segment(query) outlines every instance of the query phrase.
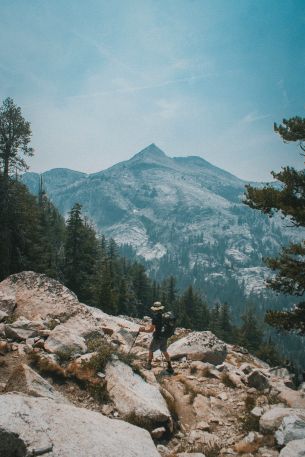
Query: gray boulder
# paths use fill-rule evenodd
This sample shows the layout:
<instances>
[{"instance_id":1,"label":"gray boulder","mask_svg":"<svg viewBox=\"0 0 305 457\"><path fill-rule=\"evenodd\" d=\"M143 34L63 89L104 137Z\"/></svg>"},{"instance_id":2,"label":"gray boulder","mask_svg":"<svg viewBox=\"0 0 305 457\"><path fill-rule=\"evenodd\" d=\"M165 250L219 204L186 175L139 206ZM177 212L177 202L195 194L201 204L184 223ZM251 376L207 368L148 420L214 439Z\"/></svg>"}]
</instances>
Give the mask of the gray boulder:
<instances>
[{"instance_id":1,"label":"gray boulder","mask_svg":"<svg viewBox=\"0 0 305 457\"><path fill-rule=\"evenodd\" d=\"M114 361L107 364L105 372L108 392L110 397L114 403L116 408L123 418L127 419L134 423L147 426L146 428L152 429L159 425L164 425L171 424L171 416L166 403L159 390L155 385L149 384L142 379L139 375L135 374L129 366L119 361Z\"/></svg>"},{"instance_id":2,"label":"gray boulder","mask_svg":"<svg viewBox=\"0 0 305 457\"><path fill-rule=\"evenodd\" d=\"M49 278L45 275L36 273L32 271L24 271L10 276L0 283L0 310L7 312L10 316L13 312L17 316L23 316L31 320L35 319L38 314L41 318L51 317L61 317L66 318L77 313L80 306L78 301L76 295L56 280Z\"/></svg>"},{"instance_id":3,"label":"gray boulder","mask_svg":"<svg viewBox=\"0 0 305 457\"><path fill-rule=\"evenodd\" d=\"M267 377L259 370L253 370L247 377L247 383L249 387L253 387L258 390L263 390L269 387L269 381Z\"/></svg>"},{"instance_id":4,"label":"gray boulder","mask_svg":"<svg viewBox=\"0 0 305 457\"><path fill-rule=\"evenodd\" d=\"M31 396L38 397L45 397L54 400L54 401L68 403L66 399L58 392L43 378L26 364L20 364L13 372L8 380L5 388L5 392L17 392L24 393Z\"/></svg>"},{"instance_id":5,"label":"gray boulder","mask_svg":"<svg viewBox=\"0 0 305 457\"><path fill-rule=\"evenodd\" d=\"M197 360L207 362L216 365L220 364L225 360L227 353L227 346L210 331L205 331L203 332L192 332L170 345L168 350L173 360L185 357L192 360Z\"/></svg>"},{"instance_id":6,"label":"gray boulder","mask_svg":"<svg viewBox=\"0 0 305 457\"><path fill-rule=\"evenodd\" d=\"M285 445L294 440L305 439L305 420L301 419L298 416L294 415L292 416L288 416L284 417L280 428L276 431L275 436L277 442L279 446Z\"/></svg>"},{"instance_id":7,"label":"gray boulder","mask_svg":"<svg viewBox=\"0 0 305 457\"><path fill-rule=\"evenodd\" d=\"M41 320L31 321L23 317L22 317L11 324L6 324L5 327L6 336L13 339L18 340L25 340L34 337L38 335L39 331L45 328Z\"/></svg>"},{"instance_id":8,"label":"gray boulder","mask_svg":"<svg viewBox=\"0 0 305 457\"><path fill-rule=\"evenodd\" d=\"M30 455L38 455L37 451L42 449L49 450L48 456L57 457L160 457L148 432L145 430L119 420L111 420L99 413L70 405L56 402L45 398L35 398L19 394L5 394L0 396L0 456L11 457L24 457Z\"/></svg>"},{"instance_id":9,"label":"gray boulder","mask_svg":"<svg viewBox=\"0 0 305 457\"><path fill-rule=\"evenodd\" d=\"M279 455L279 457L305 457L305 439L299 439L301 440L296 440L292 441L285 446L281 451Z\"/></svg>"},{"instance_id":10,"label":"gray boulder","mask_svg":"<svg viewBox=\"0 0 305 457\"><path fill-rule=\"evenodd\" d=\"M284 417L291 416L298 416L300 419L305 420L305 410L303 409L287 408L275 406L263 414L259 421L260 427L260 431L264 433L271 433L276 431L280 426Z\"/></svg>"},{"instance_id":11,"label":"gray boulder","mask_svg":"<svg viewBox=\"0 0 305 457\"><path fill-rule=\"evenodd\" d=\"M60 355L66 355L66 358L69 359L71 355L78 353L85 353L87 350L87 346L84 338L79 333L78 328L74 328L73 325L63 324L56 327L55 328L47 339L44 345L46 351Z\"/></svg>"}]
</instances>

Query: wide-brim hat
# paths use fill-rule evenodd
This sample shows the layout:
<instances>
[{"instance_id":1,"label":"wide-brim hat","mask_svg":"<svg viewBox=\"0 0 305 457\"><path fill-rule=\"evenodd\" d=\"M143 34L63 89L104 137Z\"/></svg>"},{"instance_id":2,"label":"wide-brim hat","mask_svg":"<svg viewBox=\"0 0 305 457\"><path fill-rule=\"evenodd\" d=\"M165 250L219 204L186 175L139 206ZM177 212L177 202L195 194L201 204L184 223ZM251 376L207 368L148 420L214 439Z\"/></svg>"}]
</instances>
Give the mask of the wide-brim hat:
<instances>
[{"instance_id":1,"label":"wide-brim hat","mask_svg":"<svg viewBox=\"0 0 305 457\"><path fill-rule=\"evenodd\" d=\"M164 306L160 303L162 302L154 302L153 306L151 308L152 311L160 311L164 309Z\"/></svg>"}]
</instances>

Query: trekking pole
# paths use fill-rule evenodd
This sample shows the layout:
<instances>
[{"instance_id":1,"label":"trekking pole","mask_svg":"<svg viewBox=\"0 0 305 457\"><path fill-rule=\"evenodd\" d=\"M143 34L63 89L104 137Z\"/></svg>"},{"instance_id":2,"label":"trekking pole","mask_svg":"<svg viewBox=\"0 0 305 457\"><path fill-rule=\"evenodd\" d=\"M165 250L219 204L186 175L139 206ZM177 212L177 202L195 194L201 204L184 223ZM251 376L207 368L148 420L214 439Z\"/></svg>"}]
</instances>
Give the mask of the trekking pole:
<instances>
[{"instance_id":1,"label":"trekking pole","mask_svg":"<svg viewBox=\"0 0 305 457\"><path fill-rule=\"evenodd\" d=\"M138 337L140 332L137 332L137 333L133 342L128 353L128 355L129 355L132 349L133 348L136 341Z\"/></svg>"}]
</instances>

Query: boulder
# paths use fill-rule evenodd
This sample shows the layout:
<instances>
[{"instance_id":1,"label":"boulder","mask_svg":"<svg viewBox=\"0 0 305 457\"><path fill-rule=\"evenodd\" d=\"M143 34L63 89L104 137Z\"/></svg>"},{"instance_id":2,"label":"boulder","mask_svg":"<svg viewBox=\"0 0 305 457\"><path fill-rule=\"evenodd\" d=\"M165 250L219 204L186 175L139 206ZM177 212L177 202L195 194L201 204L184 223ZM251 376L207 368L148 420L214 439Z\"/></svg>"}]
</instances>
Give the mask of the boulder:
<instances>
[{"instance_id":1,"label":"boulder","mask_svg":"<svg viewBox=\"0 0 305 457\"><path fill-rule=\"evenodd\" d=\"M40 330L43 330L44 328L43 322L41 320L31 321L23 317L21 317L11 324L5 324L5 330L7 338L11 338L15 340L25 340L34 337L38 335Z\"/></svg>"},{"instance_id":2,"label":"boulder","mask_svg":"<svg viewBox=\"0 0 305 457\"><path fill-rule=\"evenodd\" d=\"M220 364L225 360L227 353L226 345L220 340L210 331L206 331L202 332L192 332L180 339L176 341L169 346L168 350L173 360L185 357L192 360L197 360L207 362L216 365Z\"/></svg>"},{"instance_id":3,"label":"boulder","mask_svg":"<svg viewBox=\"0 0 305 457\"><path fill-rule=\"evenodd\" d=\"M77 313L80 305L75 294L56 280L49 278L45 275L36 273L32 271L24 271L10 276L0 283L0 309L10 315L23 316L31 320L35 319L38 314L44 319L47 317L57 317L61 316L65 319Z\"/></svg>"},{"instance_id":4,"label":"boulder","mask_svg":"<svg viewBox=\"0 0 305 457\"><path fill-rule=\"evenodd\" d=\"M260 457L277 457L279 456L279 452L277 450L268 448L267 447L263 447L259 449L258 452L257 456Z\"/></svg>"},{"instance_id":5,"label":"boulder","mask_svg":"<svg viewBox=\"0 0 305 457\"><path fill-rule=\"evenodd\" d=\"M284 417L280 428L276 431L275 436L277 442L279 446L285 445L294 440L305 439L305 420L301 419L297 415L293 415Z\"/></svg>"},{"instance_id":6,"label":"boulder","mask_svg":"<svg viewBox=\"0 0 305 457\"><path fill-rule=\"evenodd\" d=\"M268 433L275 432L280 426L284 417L289 416L298 416L300 419L305 420L305 410L301 409L287 408L276 406L266 412L261 416L259 424L261 432Z\"/></svg>"},{"instance_id":7,"label":"boulder","mask_svg":"<svg viewBox=\"0 0 305 457\"><path fill-rule=\"evenodd\" d=\"M6 282L4 281L0 283L0 311L10 316L13 314L16 307L16 301L15 294L13 289L15 288L11 287L10 288L9 282L5 283ZM4 286L2 287L3 282L4 284L5 282Z\"/></svg>"},{"instance_id":8,"label":"boulder","mask_svg":"<svg viewBox=\"0 0 305 457\"><path fill-rule=\"evenodd\" d=\"M278 395L278 399L284 403L289 407L294 408L304 408L305 410L305 396L304 392L297 390L297 391L284 386L280 389L280 391Z\"/></svg>"},{"instance_id":9,"label":"boulder","mask_svg":"<svg viewBox=\"0 0 305 457\"><path fill-rule=\"evenodd\" d=\"M103 457L160 457L148 432L145 430L119 420L112 420L99 413L70 405L56 402L45 398L36 398L18 394L5 394L0 396L0 455L7 457L38 455L37 451L45 449L44 454L48 448L50 453L45 455L57 457Z\"/></svg>"},{"instance_id":10,"label":"boulder","mask_svg":"<svg viewBox=\"0 0 305 457\"><path fill-rule=\"evenodd\" d=\"M106 314L106 313L99 309L94 307L83 305L86 309L88 313L101 329L105 331L103 332L110 335L116 333L120 331L120 329L124 329L128 331L137 333L140 325L133 322L118 316L114 316Z\"/></svg>"},{"instance_id":11,"label":"boulder","mask_svg":"<svg viewBox=\"0 0 305 457\"><path fill-rule=\"evenodd\" d=\"M53 400L59 402L63 402L67 403L67 400L58 392L43 378L26 364L21 364L14 370L6 384L5 392L19 392L24 393L31 396L38 397L45 397Z\"/></svg>"},{"instance_id":12,"label":"boulder","mask_svg":"<svg viewBox=\"0 0 305 457\"><path fill-rule=\"evenodd\" d=\"M251 415L256 418L260 418L263 414L264 413L264 409L261 407L256 406L256 407L253 408L250 412Z\"/></svg>"},{"instance_id":13,"label":"boulder","mask_svg":"<svg viewBox=\"0 0 305 457\"><path fill-rule=\"evenodd\" d=\"M125 419L140 425L145 425L147 428L152 429L159 425L166 425L171 423L171 416L165 401L157 387L144 381L139 375L135 374L129 366L117 360L107 363L105 372L106 376L107 388L108 393L120 414Z\"/></svg>"},{"instance_id":14,"label":"boulder","mask_svg":"<svg viewBox=\"0 0 305 457\"><path fill-rule=\"evenodd\" d=\"M305 439L299 439L301 440L296 440L292 441L285 446L281 451L279 455L279 457L305 457Z\"/></svg>"},{"instance_id":15,"label":"boulder","mask_svg":"<svg viewBox=\"0 0 305 457\"><path fill-rule=\"evenodd\" d=\"M264 390L269 387L269 381L267 377L259 370L253 370L247 377L247 383L249 386L261 391L262 390Z\"/></svg>"},{"instance_id":16,"label":"boulder","mask_svg":"<svg viewBox=\"0 0 305 457\"><path fill-rule=\"evenodd\" d=\"M240 388L244 387L244 384L242 382L242 378L235 372L223 372L222 375L222 379L224 383L225 381L226 380L233 387Z\"/></svg>"},{"instance_id":17,"label":"boulder","mask_svg":"<svg viewBox=\"0 0 305 457\"><path fill-rule=\"evenodd\" d=\"M1 322L8 317L8 313L4 311L3 312L0 308L0 322Z\"/></svg>"},{"instance_id":18,"label":"boulder","mask_svg":"<svg viewBox=\"0 0 305 457\"><path fill-rule=\"evenodd\" d=\"M84 337L80 336L78 329L73 327L72 325L61 324L55 328L47 339L44 345L46 351L57 354L57 355L68 360L73 354L81 353L85 353L87 350L87 346Z\"/></svg>"}]
</instances>

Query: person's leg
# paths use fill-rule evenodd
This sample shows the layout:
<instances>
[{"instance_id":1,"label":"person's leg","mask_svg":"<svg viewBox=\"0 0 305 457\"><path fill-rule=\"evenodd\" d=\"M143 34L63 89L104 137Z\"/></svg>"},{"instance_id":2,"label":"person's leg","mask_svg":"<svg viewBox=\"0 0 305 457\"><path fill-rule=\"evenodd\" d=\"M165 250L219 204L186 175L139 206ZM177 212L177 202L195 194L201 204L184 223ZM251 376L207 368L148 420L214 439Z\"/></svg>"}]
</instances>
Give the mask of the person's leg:
<instances>
[{"instance_id":1,"label":"person's leg","mask_svg":"<svg viewBox=\"0 0 305 457\"><path fill-rule=\"evenodd\" d=\"M169 355L167 351L163 352L163 354L167 362L170 362L171 360Z\"/></svg>"},{"instance_id":2,"label":"person's leg","mask_svg":"<svg viewBox=\"0 0 305 457\"><path fill-rule=\"evenodd\" d=\"M160 349L165 358L167 362L168 367L167 371L170 373L174 373L174 372L173 368L171 364L171 360L169 355L167 351L167 338L164 338L164 339L160 345Z\"/></svg>"},{"instance_id":3,"label":"person's leg","mask_svg":"<svg viewBox=\"0 0 305 457\"><path fill-rule=\"evenodd\" d=\"M174 372L173 368L171 364L171 360L169 355L167 351L162 352L162 353L164 356L167 362L167 367L168 365L167 371L172 374L174 373Z\"/></svg>"},{"instance_id":4,"label":"person's leg","mask_svg":"<svg viewBox=\"0 0 305 457\"><path fill-rule=\"evenodd\" d=\"M148 357L147 368L149 371L152 367L153 353L156 349L156 340L153 338L150 344L149 348Z\"/></svg>"}]
</instances>

